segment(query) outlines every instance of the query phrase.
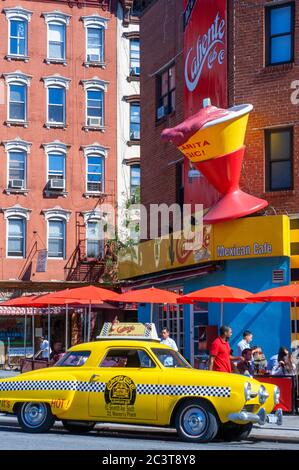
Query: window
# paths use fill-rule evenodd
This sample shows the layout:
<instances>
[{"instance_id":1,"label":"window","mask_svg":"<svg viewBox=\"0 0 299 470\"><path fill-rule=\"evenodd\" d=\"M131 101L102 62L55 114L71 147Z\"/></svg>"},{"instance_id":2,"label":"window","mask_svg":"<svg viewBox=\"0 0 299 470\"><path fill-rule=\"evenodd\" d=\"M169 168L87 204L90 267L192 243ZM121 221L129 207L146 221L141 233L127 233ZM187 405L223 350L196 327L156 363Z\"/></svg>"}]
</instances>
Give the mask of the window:
<instances>
[{"instance_id":1,"label":"window","mask_svg":"<svg viewBox=\"0 0 299 470\"><path fill-rule=\"evenodd\" d=\"M48 23L48 58L51 59L65 60L66 55L65 52L65 46L66 28L65 24L55 23Z\"/></svg>"},{"instance_id":2,"label":"window","mask_svg":"<svg viewBox=\"0 0 299 470\"><path fill-rule=\"evenodd\" d=\"M140 189L140 165L131 165L130 168L130 192L131 198L134 198L136 196Z\"/></svg>"},{"instance_id":3,"label":"window","mask_svg":"<svg viewBox=\"0 0 299 470\"><path fill-rule=\"evenodd\" d=\"M140 104L138 103L131 103L130 106L130 140L140 140Z\"/></svg>"},{"instance_id":4,"label":"window","mask_svg":"<svg viewBox=\"0 0 299 470\"><path fill-rule=\"evenodd\" d=\"M20 84L15 84L11 83L9 86L9 114L8 119L12 121L26 121L26 107L27 89L26 85Z\"/></svg>"},{"instance_id":5,"label":"window","mask_svg":"<svg viewBox=\"0 0 299 470\"><path fill-rule=\"evenodd\" d=\"M91 26L87 28L87 61L92 62L104 62L104 28L94 27Z\"/></svg>"},{"instance_id":6,"label":"window","mask_svg":"<svg viewBox=\"0 0 299 470\"><path fill-rule=\"evenodd\" d=\"M48 113L47 122L50 123L65 124L65 88L52 86L48 88Z\"/></svg>"},{"instance_id":7,"label":"window","mask_svg":"<svg viewBox=\"0 0 299 470\"><path fill-rule=\"evenodd\" d=\"M160 362L164 367L183 368L191 368L190 364L177 352L173 350L169 350L165 351L165 349L152 348L153 352Z\"/></svg>"},{"instance_id":8,"label":"window","mask_svg":"<svg viewBox=\"0 0 299 470\"><path fill-rule=\"evenodd\" d=\"M146 351L142 350L126 349L128 350L110 349L107 354L100 364L100 367L116 367L139 368L155 368L156 366L154 362L151 358Z\"/></svg>"},{"instance_id":9,"label":"window","mask_svg":"<svg viewBox=\"0 0 299 470\"><path fill-rule=\"evenodd\" d=\"M87 192L104 192L104 161L103 157L95 155L89 155L87 158Z\"/></svg>"},{"instance_id":10,"label":"window","mask_svg":"<svg viewBox=\"0 0 299 470\"><path fill-rule=\"evenodd\" d=\"M25 258L25 227L26 221L22 218L8 218L8 244L7 255L10 257L20 257Z\"/></svg>"},{"instance_id":11,"label":"window","mask_svg":"<svg viewBox=\"0 0 299 470\"><path fill-rule=\"evenodd\" d=\"M130 75L133 76L139 76L140 74L140 43L139 39L131 39L130 42Z\"/></svg>"},{"instance_id":12,"label":"window","mask_svg":"<svg viewBox=\"0 0 299 470\"><path fill-rule=\"evenodd\" d=\"M8 154L8 187L18 189L16 188L23 189L26 187L25 180L26 182L26 153L21 151L10 151Z\"/></svg>"},{"instance_id":13,"label":"window","mask_svg":"<svg viewBox=\"0 0 299 470\"><path fill-rule=\"evenodd\" d=\"M157 108L156 117L158 120L171 113L175 110L175 67L174 65L157 76L157 97L158 95L157 104Z\"/></svg>"},{"instance_id":14,"label":"window","mask_svg":"<svg viewBox=\"0 0 299 470\"><path fill-rule=\"evenodd\" d=\"M65 155L57 153L48 153L48 180L50 189L64 189L65 185Z\"/></svg>"},{"instance_id":15,"label":"window","mask_svg":"<svg viewBox=\"0 0 299 470\"><path fill-rule=\"evenodd\" d=\"M294 2L285 4L272 6L266 8L266 55L267 65L271 65L294 62Z\"/></svg>"},{"instance_id":16,"label":"window","mask_svg":"<svg viewBox=\"0 0 299 470\"><path fill-rule=\"evenodd\" d=\"M70 351L72 352L67 352L55 365L55 367L78 367L83 366L89 357L91 353L90 351Z\"/></svg>"},{"instance_id":17,"label":"window","mask_svg":"<svg viewBox=\"0 0 299 470\"><path fill-rule=\"evenodd\" d=\"M280 128L282 129L266 130L265 134L266 154L266 191L288 190L293 188L293 132L292 128Z\"/></svg>"},{"instance_id":18,"label":"window","mask_svg":"<svg viewBox=\"0 0 299 470\"><path fill-rule=\"evenodd\" d=\"M14 8L8 8L4 9L5 14L8 22L8 58L11 59L17 58L23 60L28 60L28 24L31 20L32 12L21 7Z\"/></svg>"},{"instance_id":19,"label":"window","mask_svg":"<svg viewBox=\"0 0 299 470\"><path fill-rule=\"evenodd\" d=\"M27 21L19 19L10 19L9 51L9 55L22 56L27 56Z\"/></svg>"},{"instance_id":20,"label":"window","mask_svg":"<svg viewBox=\"0 0 299 470\"><path fill-rule=\"evenodd\" d=\"M65 221L57 219L50 219L48 222L48 257L55 258L65 258Z\"/></svg>"},{"instance_id":21,"label":"window","mask_svg":"<svg viewBox=\"0 0 299 470\"><path fill-rule=\"evenodd\" d=\"M87 126L104 126L104 106L103 108L104 95L103 91L99 89L87 89Z\"/></svg>"},{"instance_id":22,"label":"window","mask_svg":"<svg viewBox=\"0 0 299 470\"><path fill-rule=\"evenodd\" d=\"M103 258L104 254L104 234L102 229L102 225L101 221L97 220L87 221L87 257L94 258Z\"/></svg>"}]
</instances>

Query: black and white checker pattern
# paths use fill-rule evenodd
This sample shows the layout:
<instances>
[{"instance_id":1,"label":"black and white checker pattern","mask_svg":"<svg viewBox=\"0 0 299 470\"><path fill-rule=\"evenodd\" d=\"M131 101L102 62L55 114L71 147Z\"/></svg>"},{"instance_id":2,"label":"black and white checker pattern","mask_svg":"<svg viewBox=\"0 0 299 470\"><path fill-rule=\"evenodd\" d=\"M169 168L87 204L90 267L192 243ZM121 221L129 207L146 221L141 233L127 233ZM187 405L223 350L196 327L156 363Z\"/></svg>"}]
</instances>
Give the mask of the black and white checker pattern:
<instances>
[{"instance_id":1,"label":"black and white checker pattern","mask_svg":"<svg viewBox=\"0 0 299 470\"><path fill-rule=\"evenodd\" d=\"M0 391L34 391L38 390L43 391L72 391L102 393L105 391L106 383L102 382L67 381L45 380L28 381L24 380L16 380L14 381L0 381ZM137 394L143 395L194 396L222 397L226 398L230 397L231 391L231 387L203 386L192 386L170 385L142 384L137 384Z\"/></svg>"},{"instance_id":2,"label":"black and white checker pattern","mask_svg":"<svg viewBox=\"0 0 299 470\"><path fill-rule=\"evenodd\" d=\"M175 396L179 395L202 396L223 397L230 398L231 388L229 387L205 386L186 386L166 385L144 384L138 384L137 387L137 394L152 395L152 394L159 395L168 395Z\"/></svg>"}]
</instances>

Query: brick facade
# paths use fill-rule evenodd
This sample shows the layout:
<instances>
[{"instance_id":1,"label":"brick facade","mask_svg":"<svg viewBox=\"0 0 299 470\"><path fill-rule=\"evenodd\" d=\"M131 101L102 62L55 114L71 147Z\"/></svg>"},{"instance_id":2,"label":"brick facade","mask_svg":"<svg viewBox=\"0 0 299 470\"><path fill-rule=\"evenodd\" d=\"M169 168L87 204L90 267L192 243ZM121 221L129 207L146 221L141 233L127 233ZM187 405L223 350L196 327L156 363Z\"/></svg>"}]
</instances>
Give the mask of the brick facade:
<instances>
[{"instance_id":1,"label":"brick facade","mask_svg":"<svg viewBox=\"0 0 299 470\"><path fill-rule=\"evenodd\" d=\"M160 136L164 128L173 127L183 120L183 31L182 18L183 0L175 0L171 3L160 0L147 9L141 19L141 31L140 35L141 51L141 114L142 118L141 127L141 201L148 209L150 204L164 203L169 204L176 202L176 165L172 163L182 158L181 153L167 143L162 142ZM156 117L156 72L162 70L171 62L175 63L176 85L176 111L157 122Z\"/></svg>"},{"instance_id":2,"label":"brick facade","mask_svg":"<svg viewBox=\"0 0 299 470\"><path fill-rule=\"evenodd\" d=\"M291 104L291 83L295 80L299 80L299 61L297 52L299 45L299 19L298 15L299 1L295 1L296 18L295 23L295 62L288 65L265 66L265 0L257 0L253 2L228 0L228 40L229 44L228 57L229 61L228 82L229 105L245 103L253 103L254 109L250 116L246 140L247 146L242 173L241 186L246 191L269 201L269 207L263 213L286 213L291 214L298 213L298 198L299 194L298 161L299 138L298 121L298 105ZM165 127L172 127L183 120L183 41L182 20L183 0L176 0L171 11L167 11L167 2L159 0L146 9L141 21L142 66L141 99L142 126L141 163L141 196L143 204L148 207L152 203L162 203L170 204L176 201L176 188L175 165L168 164L178 159L182 156L174 147L161 141L160 134ZM266 192L265 187L265 153L264 130L283 126L292 126L294 135L293 160L294 190ZM176 67L176 112L159 123L155 122L156 88L155 73L175 57ZM267 2L267 6L281 4L289 2Z\"/></svg>"}]
</instances>

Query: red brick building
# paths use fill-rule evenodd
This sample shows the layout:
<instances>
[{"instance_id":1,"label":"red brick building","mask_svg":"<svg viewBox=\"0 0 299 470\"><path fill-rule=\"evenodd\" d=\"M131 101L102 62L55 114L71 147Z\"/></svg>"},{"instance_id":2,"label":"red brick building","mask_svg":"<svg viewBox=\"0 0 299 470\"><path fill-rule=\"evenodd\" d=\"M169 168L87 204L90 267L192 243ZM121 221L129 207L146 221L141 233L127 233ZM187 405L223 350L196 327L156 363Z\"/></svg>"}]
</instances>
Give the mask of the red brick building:
<instances>
[{"instance_id":1,"label":"red brick building","mask_svg":"<svg viewBox=\"0 0 299 470\"><path fill-rule=\"evenodd\" d=\"M116 2L103 0L71 1L21 1L7 0L2 2L0 25L2 36L0 47L0 99L1 144L0 149L1 170L0 175L0 283L3 297L11 290L50 290L63 282L98 282L102 277L105 255L105 249L102 234L106 211L102 204L115 205L117 182L116 117Z\"/></svg>"},{"instance_id":2,"label":"red brick building","mask_svg":"<svg viewBox=\"0 0 299 470\"><path fill-rule=\"evenodd\" d=\"M254 109L250 116L246 139L247 146L242 173L241 185L245 191L265 199L270 203L265 212L269 214L280 213L297 214L299 190L298 167L298 83L298 50L299 44L298 1L270 1L266 3L261 0L253 2L228 0L228 104L253 103ZM152 203L170 203L182 201L182 182L180 168L181 154L176 151L175 147L161 142L160 135L164 128L172 127L183 120L183 78L184 74L183 53L183 0L175 0L169 12L169 3L162 0L149 1L141 19L141 55L142 59L141 98L142 119L141 134L141 188L142 201L147 207ZM175 79L172 84L170 77L165 76L173 71ZM159 109L165 97L166 110ZM161 80L165 80L163 93L161 86Z\"/></svg>"}]
</instances>

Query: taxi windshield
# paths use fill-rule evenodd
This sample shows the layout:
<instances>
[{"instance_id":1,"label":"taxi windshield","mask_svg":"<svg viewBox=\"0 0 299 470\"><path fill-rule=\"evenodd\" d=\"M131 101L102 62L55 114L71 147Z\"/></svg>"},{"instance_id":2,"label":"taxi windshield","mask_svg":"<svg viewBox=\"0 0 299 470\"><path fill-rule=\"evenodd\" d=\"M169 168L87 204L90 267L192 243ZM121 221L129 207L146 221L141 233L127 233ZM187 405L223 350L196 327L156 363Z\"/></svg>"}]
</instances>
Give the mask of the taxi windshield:
<instances>
[{"instance_id":1,"label":"taxi windshield","mask_svg":"<svg viewBox=\"0 0 299 470\"><path fill-rule=\"evenodd\" d=\"M90 355L91 351L71 351L67 353L55 364L55 367L79 367L85 364L85 363Z\"/></svg>"},{"instance_id":2,"label":"taxi windshield","mask_svg":"<svg viewBox=\"0 0 299 470\"><path fill-rule=\"evenodd\" d=\"M177 352L171 349L153 348L152 350L155 355L160 362L164 367L177 368L192 368L188 362Z\"/></svg>"}]
</instances>

